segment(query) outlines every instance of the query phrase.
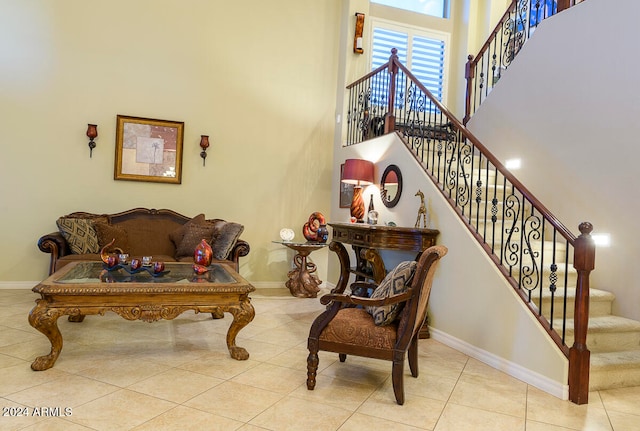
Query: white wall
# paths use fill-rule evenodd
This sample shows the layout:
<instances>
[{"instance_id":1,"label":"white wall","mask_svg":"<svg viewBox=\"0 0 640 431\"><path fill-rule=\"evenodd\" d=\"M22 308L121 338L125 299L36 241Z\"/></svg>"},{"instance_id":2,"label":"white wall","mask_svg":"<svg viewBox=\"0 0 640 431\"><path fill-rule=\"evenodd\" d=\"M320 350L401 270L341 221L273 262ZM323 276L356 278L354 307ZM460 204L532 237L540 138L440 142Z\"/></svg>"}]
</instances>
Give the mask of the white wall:
<instances>
[{"instance_id":1,"label":"white wall","mask_svg":"<svg viewBox=\"0 0 640 431\"><path fill-rule=\"evenodd\" d=\"M523 303L458 217L439 191L427 177L417 161L394 133L360 144L343 148L336 153L337 158L362 158L376 162L376 184L366 188L363 192L366 203L372 193L380 222L394 221L399 226L414 226L421 200L415 195L419 188L424 193L430 221L429 227L440 230L437 242L449 247L449 252L442 262L435 279L429 307L430 323L437 339L510 374L561 398L565 398L568 372L566 359ZM381 174L390 163L400 167L404 184L398 205L390 209L383 206L379 193L379 182ZM415 254L386 251L381 253L388 268L407 258L414 258ZM348 222L349 208L340 209L335 201L333 211L333 221ZM338 260L334 257L331 262L337 275Z\"/></svg>"},{"instance_id":2,"label":"white wall","mask_svg":"<svg viewBox=\"0 0 640 431\"><path fill-rule=\"evenodd\" d=\"M56 230L56 218L74 211L114 213L136 207L169 208L192 217L200 213L242 223L252 252L241 263L241 273L252 282L285 282L292 255L286 248L273 243L282 227L292 227L300 239L302 226L313 211L330 212L334 118L342 0L245 2L222 0L120 0L100 1L70 0L0 0L0 207L2 225L0 245L0 285L40 280L47 274L48 256L36 249L39 236ZM185 123L182 185L176 185L113 180L116 114L180 121ZM88 122L98 124L97 147L90 158L85 134ZM210 135L209 155L203 168L198 146L201 133ZM326 274L326 258L319 254L320 274Z\"/></svg>"},{"instance_id":3,"label":"white wall","mask_svg":"<svg viewBox=\"0 0 640 431\"><path fill-rule=\"evenodd\" d=\"M640 290L635 271L636 259L640 254L640 238L636 218L639 213L637 166L640 107L637 100L638 76L637 42L634 36L637 18L640 14L640 3L632 0L619 0L613 8L607 0L589 0L544 21L469 123L469 128L501 160L514 157L522 158L523 168L514 174L573 232L578 234L578 224L583 221L592 222L595 232L611 233L611 248L598 248L596 254L596 269L592 274L591 287L609 290L615 294L614 313L640 321Z\"/></svg>"}]
</instances>

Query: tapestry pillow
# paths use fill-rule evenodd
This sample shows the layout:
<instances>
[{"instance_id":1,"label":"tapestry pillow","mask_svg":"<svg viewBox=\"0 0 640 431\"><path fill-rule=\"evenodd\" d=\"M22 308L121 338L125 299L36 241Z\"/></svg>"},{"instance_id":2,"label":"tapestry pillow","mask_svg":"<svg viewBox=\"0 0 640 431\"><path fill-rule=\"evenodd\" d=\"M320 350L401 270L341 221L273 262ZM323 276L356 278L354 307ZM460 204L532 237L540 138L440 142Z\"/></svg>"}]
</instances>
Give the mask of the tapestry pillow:
<instances>
[{"instance_id":1,"label":"tapestry pillow","mask_svg":"<svg viewBox=\"0 0 640 431\"><path fill-rule=\"evenodd\" d=\"M180 227L169 233L169 237L173 243L176 248L178 248L187 230L193 225L202 225L207 223L204 214L199 214L190 220Z\"/></svg>"},{"instance_id":2,"label":"tapestry pillow","mask_svg":"<svg viewBox=\"0 0 640 431\"><path fill-rule=\"evenodd\" d=\"M238 223L230 222L225 222L223 223L217 223L211 239L211 244L213 251L213 255L214 259L223 260L227 258L244 229L244 226Z\"/></svg>"},{"instance_id":3,"label":"tapestry pillow","mask_svg":"<svg viewBox=\"0 0 640 431\"><path fill-rule=\"evenodd\" d=\"M207 224L190 224L185 230L181 240L177 247L176 254L176 259L189 256L193 256L196 246L200 243L202 239L209 241L212 236L214 229L213 225Z\"/></svg>"},{"instance_id":4,"label":"tapestry pillow","mask_svg":"<svg viewBox=\"0 0 640 431\"><path fill-rule=\"evenodd\" d=\"M73 218L61 217L56 222L59 230L67 242L73 254L99 253L99 245L97 235L94 226L94 219L84 218Z\"/></svg>"},{"instance_id":5,"label":"tapestry pillow","mask_svg":"<svg viewBox=\"0 0 640 431\"><path fill-rule=\"evenodd\" d=\"M403 293L407 290L414 272L417 265L416 261L407 261L399 263L392 271L387 274L383 280L370 296L370 298L384 298ZM382 306L367 306L366 311L372 315L375 324L380 326L390 324L395 319L402 308L402 303Z\"/></svg>"},{"instance_id":6,"label":"tapestry pillow","mask_svg":"<svg viewBox=\"0 0 640 431\"><path fill-rule=\"evenodd\" d=\"M128 252L130 246L127 232L122 228L115 225L107 224L108 223L95 222L94 226L98 239L99 249L101 249L115 239L115 243L111 246L111 250L115 249L119 249L123 252Z\"/></svg>"}]
</instances>

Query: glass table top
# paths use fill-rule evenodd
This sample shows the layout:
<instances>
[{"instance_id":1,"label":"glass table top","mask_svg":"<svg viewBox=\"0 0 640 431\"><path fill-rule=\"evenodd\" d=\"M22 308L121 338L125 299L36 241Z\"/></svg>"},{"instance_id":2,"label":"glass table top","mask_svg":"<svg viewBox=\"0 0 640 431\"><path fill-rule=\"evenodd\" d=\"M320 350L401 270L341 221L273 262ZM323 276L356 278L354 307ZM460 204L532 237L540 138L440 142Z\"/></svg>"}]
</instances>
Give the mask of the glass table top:
<instances>
[{"instance_id":1,"label":"glass table top","mask_svg":"<svg viewBox=\"0 0 640 431\"><path fill-rule=\"evenodd\" d=\"M165 263L165 270L162 276L154 276L145 268L133 274L129 273L130 265L110 271L105 269L104 264L100 262L80 262L68 272L55 281L56 283L67 284L96 283L155 283L159 284L168 283L237 283L236 279L231 275L223 265L213 264L208 267L209 271L201 275L195 274L191 264L183 263Z\"/></svg>"}]
</instances>

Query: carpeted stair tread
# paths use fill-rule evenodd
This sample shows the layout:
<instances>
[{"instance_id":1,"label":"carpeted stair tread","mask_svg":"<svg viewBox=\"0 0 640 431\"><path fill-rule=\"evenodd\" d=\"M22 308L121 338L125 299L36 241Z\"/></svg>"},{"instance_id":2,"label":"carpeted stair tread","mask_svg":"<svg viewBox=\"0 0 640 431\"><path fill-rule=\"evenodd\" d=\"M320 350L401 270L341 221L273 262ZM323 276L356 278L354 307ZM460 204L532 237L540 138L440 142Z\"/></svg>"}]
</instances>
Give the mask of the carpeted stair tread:
<instances>
[{"instance_id":1,"label":"carpeted stair tread","mask_svg":"<svg viewBox=\"0 0 640 431\"><path fill-rule=\"evenodd\" d=\"M589 318L588 325L588 331L591 333L616 332L627 332L640 331L640 322L619 316L609 315L607 316L598 316ZM574 323L572 319L566 321L566 327L567 331L573 331Z\"/></svg>"},{"instance_id":2,"label":"carpeted stair tread","mask_svg":"<svg viewBox=\"0 0 640 431\"><path fill-rule=\"evenodd\" d=\"M595 371L609 369L640 368L640 349L634 350L613 352L593 353L591 355L591 371Z\"/></svg>"},{"instance_id":3,"label":"carpeted stair tread","mask_svg":"<svg viewBox=\"0 0 640 431\"><path fill-rule=\"evenodd\" d=\"M612 301L615 299L615 295L612 292L591 288L589 290L589 295L590 301ZM571 287L570 285L567 292L567 297L573 299L575 298L575 286ZM555 293L555 297L562 297L564 294L564 289L558 288ZM543 298L551 297L551 293L548 289L544 289L542 294Z\"/></svg>"}]
</instances>

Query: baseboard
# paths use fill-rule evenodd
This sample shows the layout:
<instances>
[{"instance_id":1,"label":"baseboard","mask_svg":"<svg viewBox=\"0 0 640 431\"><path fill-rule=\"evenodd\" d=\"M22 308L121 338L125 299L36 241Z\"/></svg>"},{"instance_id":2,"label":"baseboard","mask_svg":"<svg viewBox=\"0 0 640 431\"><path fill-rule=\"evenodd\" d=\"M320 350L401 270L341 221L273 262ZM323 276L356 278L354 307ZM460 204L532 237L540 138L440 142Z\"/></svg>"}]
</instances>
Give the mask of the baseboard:
<instances>
[{"instance_id":1,"label":"baseboard","mask_svg":"<svg viewBox=\"0 0 640 431\"><path fill-rule=\"evenodd\" d=\"M518 364L508 361L493 354L476 347L436 329L429 327L431 338L484 363L513 377L518 379L558 398L564 400L568 400L568 385L564 385L560 383L531 370L525 368Z\"/></svg>"},{"instance_id":2,"label":"baseboard","mask_svg":"<svg viewBox=\"0 0 640 431\"><path fill-rule=\"evenodd\" d=\"M31 289L39 283L38 281L8 281L6 282L0 282L0 290L19 289Z\"/></svg>"}]
</instances>

